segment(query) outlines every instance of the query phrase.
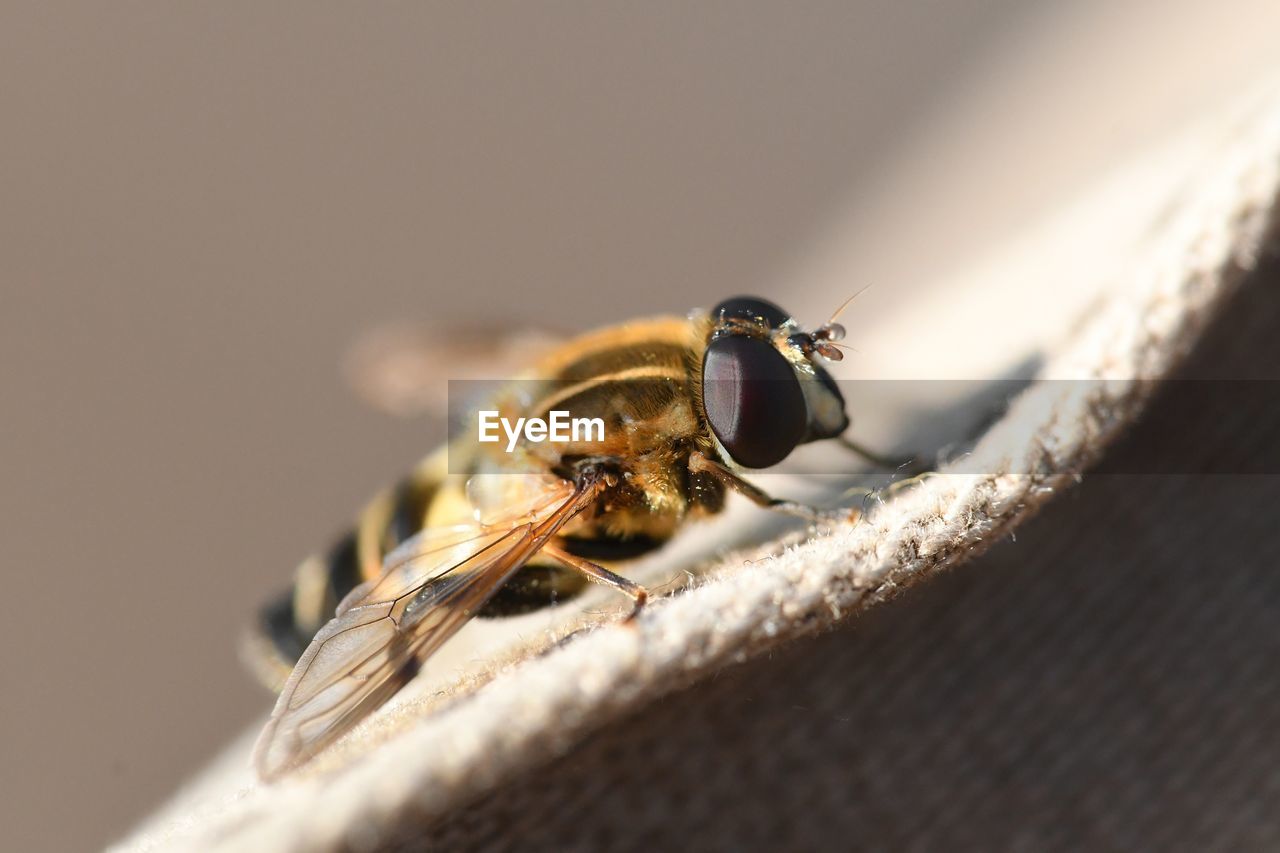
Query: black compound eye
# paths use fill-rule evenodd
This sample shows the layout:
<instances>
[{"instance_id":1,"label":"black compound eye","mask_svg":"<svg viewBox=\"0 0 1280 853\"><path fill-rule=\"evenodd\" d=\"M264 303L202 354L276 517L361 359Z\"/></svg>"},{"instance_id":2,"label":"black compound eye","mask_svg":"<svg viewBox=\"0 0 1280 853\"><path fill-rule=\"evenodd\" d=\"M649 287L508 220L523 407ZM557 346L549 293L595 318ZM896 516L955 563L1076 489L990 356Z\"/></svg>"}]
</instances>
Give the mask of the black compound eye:
<instances>
[{"instance_id":1,"label":"black compound eye","mask_svg":"<svg viewBox=\"0 0 1280 853\"><path fill-rule=\"evenodd\" d=\"M703 402L708 420L718 440L737 463L748 468L767 468L780 462L801 442L807 427L807 410L803 392L789 361L768 342L744 335L734 335L717 339L708 346L703 363Z\"/></svg>"},{"instance_id":2,"label":"black compound eye","mask_svg":"<svg viewBox=\"0 0 1280 853\"><path fill-rule=\"evenodd\" d=\"M711 312L712 319L718 321L723 317L727 319L762 320L771 328L781 327L791 316L770 301L754 297L740 296L721 301Z\"/></svg>"}]
</instances>

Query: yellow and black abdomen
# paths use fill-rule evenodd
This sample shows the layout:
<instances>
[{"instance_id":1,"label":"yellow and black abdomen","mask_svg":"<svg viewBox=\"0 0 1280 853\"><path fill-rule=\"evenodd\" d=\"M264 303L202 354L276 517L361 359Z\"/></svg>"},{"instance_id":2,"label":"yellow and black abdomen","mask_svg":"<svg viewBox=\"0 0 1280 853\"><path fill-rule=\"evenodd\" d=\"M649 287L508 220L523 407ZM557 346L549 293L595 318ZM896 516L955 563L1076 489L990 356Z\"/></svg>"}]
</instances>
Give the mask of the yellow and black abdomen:
<instances>
[{"instance_id":1,"label":"yellow and black abdomen","mask_svg":"<svg viewBox=\"0 0 1280 853\"><path fill-rule=\"evenodd\" d=\"M319 629L332 618L339 602L356 586L380 574L385 554L423 529L430 511L440 498L447 481L445 452L441 449L427 458L393 488L379 495L363 511L354 527L342 535L326 552L311 556L296 568L292 588L262 608L256 628L249 640L251 661L268 684L278 686Z\"/></svg>"}]
</instances>

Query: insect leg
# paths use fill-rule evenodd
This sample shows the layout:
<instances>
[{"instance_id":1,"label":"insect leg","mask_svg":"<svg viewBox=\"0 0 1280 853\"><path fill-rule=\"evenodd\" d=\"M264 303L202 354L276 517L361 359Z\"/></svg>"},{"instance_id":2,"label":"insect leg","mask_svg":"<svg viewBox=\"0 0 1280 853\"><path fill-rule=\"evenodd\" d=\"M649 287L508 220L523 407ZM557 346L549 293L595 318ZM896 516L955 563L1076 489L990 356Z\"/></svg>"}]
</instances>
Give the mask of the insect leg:
<instances>
[{"instance_id":1,"label":"insect leg","mask_svg":"<svg viewBox=\"0 0 1280 853\"><path fill-rule=\"evenodd\" d=\"M852 507L833 509L824 509L785 499L774 498L765 491L743 479L730 469L700 452L696 451L690 455L689 466L690 471L708 473L761 507L801 517L813 522L855 522L861 517L861 509Z\"/></svg>"},{"instance_id":2,"label":"insect leg","mask_svg":"<svg viewBox=\"0 0 1280 853\"><path fill-rule=\"evenodd\" d=\"M903 460L896 460L878 453L862 444L842 435L834 439L838 444L877 467L889 470L905 472L912 475L917 475L923 473L927 470L915 457Z\"/></svg>"},{"instance_id":3,"label":"insect leg","mask_svg":"<svg viewBox=\"0 0 1280 853\"><path fill-rule=\"evenodd\" d=\"M590 580L617 590L633 599L633 609L627 620L634 619L644 607L648 597L648 591L642 586L597 564L572 554L549 542L543 546L541 553L582 574Z\"/></svg>"}]
</instances>

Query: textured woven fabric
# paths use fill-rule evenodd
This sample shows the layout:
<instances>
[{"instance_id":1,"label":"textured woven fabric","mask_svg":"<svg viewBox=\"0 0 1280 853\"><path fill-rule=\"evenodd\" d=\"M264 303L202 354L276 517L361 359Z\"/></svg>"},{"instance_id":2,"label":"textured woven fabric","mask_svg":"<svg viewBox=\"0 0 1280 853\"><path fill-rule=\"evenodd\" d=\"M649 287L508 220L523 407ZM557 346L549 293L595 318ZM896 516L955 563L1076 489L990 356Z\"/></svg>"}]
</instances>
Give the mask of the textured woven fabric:
<instances>
[{"instance_id":1,"label":"textured woven fabric","mask_svg":"<svg viewBox=\"0 0 1280 853\"><path fill-rule=\"evenodd\" d=\"M570 756L512 782L423 835L400 836L406 850L427 839L445 849L803 849L857 847L906 850L1276 849L1280 842L1280 656L1280 475L1116 475L1095 475L985 556L861 617L842 630L793 645L635 713L597 734ZM1280 379L1280 261L1272 261L1218 324L1184 375ZM1223 411L1188 471L1231 443L1259 453L1280 434L1280 419ZM1119 466L1182 422L1176 400L1158 401L1108 458Z\"/></svg>"},{"instance_id":2,"label":"textured woven fabric","mask_svg":"<svg viewBox=\"0 0 1280 853\"><path fill-rule=\"evenodd\" d=\"M295 777L265 788L231 775L197 807L161 819L133 840L139 848L252 849L416 846L432 836L451 846L646 846L656 841L730 847L761 843L1034 848L1088 841L1116 846L1220 837L1262 844L1269 829L1261 812L1275 781L1260 768L1223 782L1240 756L1269 756L1268 727L1258 722L1276 692L1265 679L1267 612L1237 613L1230 594L1269 599L1260 577L1231 580L1222 566L1195 558L1195 548L1211 548L1247 576L1269 518L1229 511L1233 501L1265 506L1271 479L1192 482L1136 477L1077 479L1144 411L1155 380L1175 371L1272 239L1280 146L1277 109L1253 111L1166 216L1098 312L1045 364L1045 374L1093 381L1036 384L1013 403L965 461L978 475L932 477L862 520L786 548L767 546L752 564L730 559L691 590L653 604L634 625L592 624L563 643L547 635L444 692L382 713ZM1018 542L921 590L904 591L1005 541L1017 527ZM1238 744L1215 751L1211 744L1224 733L1242 733ZM1224 798L1211 808L1198 807L1206 784ZM815 631L850 620L853 628L811 639ZM1024 524L1056 498L1056 514ZM1269 303L1240 310L1259 323ZM1196 811L1181 830L1167 816ZM899 602L861 614L868 606L901 595ZM1237 320L1224 339L1241 347ZM1275 291L1260 279L1246 294ZM1247 800L1234 779L1259 793Z\"/></svg>"}]
</instances>

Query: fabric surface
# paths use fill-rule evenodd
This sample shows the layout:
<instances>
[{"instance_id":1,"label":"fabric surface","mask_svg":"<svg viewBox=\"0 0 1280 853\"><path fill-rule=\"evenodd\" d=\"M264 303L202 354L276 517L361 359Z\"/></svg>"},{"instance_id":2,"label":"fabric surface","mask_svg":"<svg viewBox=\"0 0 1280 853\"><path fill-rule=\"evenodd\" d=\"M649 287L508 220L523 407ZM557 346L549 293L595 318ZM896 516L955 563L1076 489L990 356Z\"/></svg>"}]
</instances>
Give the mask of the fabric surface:
<instances>
[{"instance_id":1,"label":"fabric surface","mask_svg":"<svg viewBox=\"0 0 1280 853\"><path fill-rule=\"evenodd\" d=\"M1259 813L1276 787L1271 770L1235 773L1240 759L1274 754L1265 715L1276 691L1267 679L1267 624L1274 622L1257 545L1221 561L1196 560L1194 546L1250 543L1266 532L1269 519L1229 508L1273 504L1273 479L1180 482L1175 478L1106 477L1069 489L1146 407L1153 380L1175 371L1273 238L1280 135L1274 102L1244 116L1231 139L1167 214L1108 299L1068 345L1047 361L1043 374L1095 381L1037 383L1018 399L965 460L969 475L934 477L880 507L861 523L725 564L693 589L652 605L635 625L589 624L562 643L549 635L444 692L384 713L295 777L268 788L236 779L195 807L162 817L130 841L136 848L238 849L414 847L431 837L449 846L642 847L657 842L727 848L769 842L795 846L855 842L910 847L1045 847L1090 841L1114 846L1227 838L1260 845L1275 831ZM850 617L1009 538L1019 536L978 563L855 619ZM1054 515L1022 525L1067 490ZM1241 300L1275 291L1259 280ZM852 621L854 627L814 638L820 629Z\"/></svg>"},{"instance_id":2,"label":"fabric surface","mask_svg":"<svg viewBox=\"0 0 1280 853\"><path fill-rule=\"evenodd\" d=\"M794 644L637 712L596 734L569 756L507 784L424 834L399 835L403 850L429 841L443 849L667 849L1136 850L1277 849L1280 839L1280 551L1280 468L1272 474L1086 474L1082 484L975 562L868 612L837 632ZM1219 321L1182 376L1280 379L1280 343L1273 331L1280 312L1280 258L1273 257ZM1243 457L1272 457L1280 420L1274 406L1214 413L1213 428L1197 434L1198 456L1183 460L1183 471L1212 470L1215 455L1235 444ZM1145 447L1186 426L1177 388L1160 399L1108 457L1107 468L1141 470Z\"/></svg>"}]
</instances>

